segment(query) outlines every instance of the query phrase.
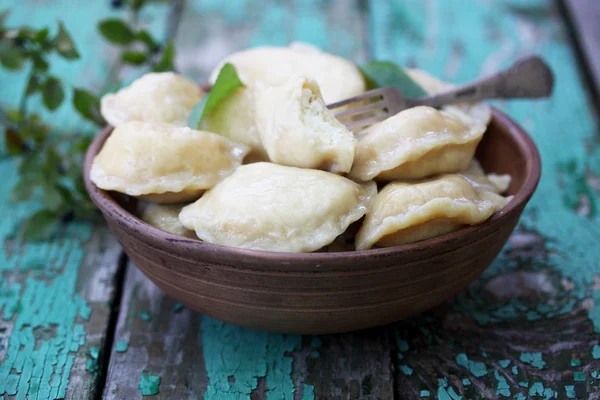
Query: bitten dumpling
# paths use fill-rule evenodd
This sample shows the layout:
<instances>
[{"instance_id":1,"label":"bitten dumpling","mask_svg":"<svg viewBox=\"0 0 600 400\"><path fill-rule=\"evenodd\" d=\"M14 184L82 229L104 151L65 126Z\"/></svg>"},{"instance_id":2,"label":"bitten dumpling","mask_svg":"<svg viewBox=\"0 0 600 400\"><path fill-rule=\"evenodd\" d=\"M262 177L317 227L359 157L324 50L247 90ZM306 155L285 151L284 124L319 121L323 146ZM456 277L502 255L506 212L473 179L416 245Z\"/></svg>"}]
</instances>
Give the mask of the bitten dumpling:
<instances>
[{"instance_id":1,"label":"bitten dumpling","mask_svg":"<svg viewBox=\"0 0 600 400\"><path fill-rule=\"evenodd\" d=\"M466 124L477 124L487 126L491 118L491 107L487 104L483 102L477 103L465 103L445 106L441 109L454 113L457 117L462 119ZM425 90L429 94L434 94L446 91L452 89L454 85L440 80L424 71L417 69L407 69L405 70L409 77Z\"/></svg>"},{"instance_id":2,"label":"bitten dumpling","mask_svg":"<svg viewBox=\"0 0 600 400\"><path fill-rule=\"evenodd\" d=\"M350 176L358 180L365 181L374 179L386 181L422 178L436 174L457 172L466 169L486 128L482 124L467 125L451 113L422 106L405 110L379 123L373 125L360 134L356 155Z\"/></svg>"},{"instance_id":3,"label":"bitten dumpling","mask_svg":"<svg viewBox=\"0 0 600 400\"><path fill-rule=\"evenodd\" d=\"M216 133L249 146L251 150L248 158L254 161L262 161L269 160L261 141L255 122L255 107L256 97L254 88L240 88L225 98L201 121L200 125L201 129Z\"/></svg>"},{"instance_id":4,"label":"bitten dumpling","mask_svg":"<svg viewBox=\"0 0 600 400\"><path fill-rule=\"evenodd\" d=\"M507 174L496 174L492 173L486 175L483 169L477 160L474 158L466 169L457 174L461 176L467 180L472 186L478 190L484 190L500 194L505 193L509 188L511 181L511 176Z\"/></svg>"},{"instance_id":5,"label":"bitten dumpling","mask_svg":"<svg viewBox=\"0 0 600 400\"><path fill-rule=\"evenodd\" d=\"M149 73L137 79L128 86L115 93L107 94L101 99L101 113L110 125L117 127L126 122L131 121L158 122L170 123L179 126L186 126L188 118L193 108L204 95L197 84L181 76L171 72Z\"/></svg>"},{"instance_id":6,"label":"bitten dumpling","mask_svg":"<svg viewBox=\"0 0 600 400\"><path fill-rule=\"evenodd\" d=\"M450 174L417 183L394 182L387 185L379 192L356 237L356 250L368 249L375 245L385 247L415 242L434 237L457 230L466 225L473 225L481 223L507 204L510 199L485 190L477 190L469 182L459 175Z\"/></svg>"},{"instance_id":7,"label":"bitten dumpling","mask_svg":"<svg viewBox=\"0 0 600 400\"><path fill-rule=\"evenodd\" d=\"M353 222L361 218L367 211L376 193L376 185L372 182L361 185L343 177L328 172L284 166L270 163L255 163L242 166L193 204L184 207L180 215L180 220L186 228L195 230L198 237L204 241L233 247L276 252L308 252L315 251L329 244Z\"/></svg>"},{"instance_id":8,"label":"bitten dumpling","mask_svg":"<svg viewBox=\"0 0 600 400\"><path fill-rule=\"evenodd\" d=\"M204 190L211 188L224 178L230 175L241 163L248 151L248 147L225 138L216 134L167 124L142 122L128 122L116 128L107 139L103 147L94 159L90 173L91 179L99 188L116 191L160 203L178 203L197 199Z\"/></svg>"},{"instance_id":9,"label":"bitten dumpling","mask_svg":"<svg viewBox=\"0 0 600 400\"><path fill-rule=\"evenodd\" d=\"M280 86L264 86L257 91L256 114L256 122L262 143L271 161L278 164L306 168L321 169L336 173L346 173L350 171L354 158L357 141L349 130L335 118L332 112L326 107L317 84L314 80L303 77L297 77Z\"/></svg>"},{"instance_id":10,"label":"bitten dumpling","mask_svg":"<svg viewBox=\"0 0 600 400\"><path fill-rule=\"evenodd\" d=\"M366 90L364 81L358 68L350 61L334 55L323 52L312 46L299 43L295 43L289 47L279 47L263 46L240 51L230 55L218 65L211 74L210 82L214 83L223 64L229 62L235 66L242 81L247 85L252 86L258 81L271 85L280 85L297 76L305 76L315 80L321 88L322 96L327 104L360 94Z\"/></svg>"},{"instance_id":11,"label":"bitten dumpling","mask_svg":"<svg viewBox=\"0 0 600 400\"><path fill-rule=\"evenodd\" d=\"M138 211L141 219L151 225L173 234L191 238L197 238L194 232L185 228L179 220L179 214L183 206L182 204L163 205L150 202L139 201L138 204Z\"/></svg>"}]
</instances>

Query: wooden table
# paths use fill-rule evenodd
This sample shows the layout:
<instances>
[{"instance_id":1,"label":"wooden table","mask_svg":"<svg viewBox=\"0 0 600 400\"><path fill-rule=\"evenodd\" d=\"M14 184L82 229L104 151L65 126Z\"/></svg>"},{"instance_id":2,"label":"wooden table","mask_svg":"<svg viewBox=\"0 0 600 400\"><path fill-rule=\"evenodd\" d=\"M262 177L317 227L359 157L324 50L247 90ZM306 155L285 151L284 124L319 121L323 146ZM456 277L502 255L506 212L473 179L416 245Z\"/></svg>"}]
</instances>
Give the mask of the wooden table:
<instances>
[{"instance_id":1,"label":"wooden table","mask_svg":"<svg viewBox=\"0 0 600 400\"><path fill-rule=\"evenodd\" d=\"M140 21L158 35L177 31L178 69L201 82L220 58L237 49L260 44L284 45L293 40L306 41L361 63L372 58L394 60L406 66L418 66L448 80L461 82L498 69L524 54L539 53L553 66L557 79L555 95L549 101L497 103L527 129L538 143L543 159L543 179L518 228L504 252L476 283L449 303L423 315L385 327L341 335L309 336L278 335L244 329L191 312L164 295L123 256L118 245L103 225L72 224L56 240L38 243L18 243L10 235L20 220L38 207L36 203L11 204L8 190L17 180L14 160L0 160L0 239L0 399L141 399L143 393L159 393L147 399L400 399L555 398L600 399L600 228L598 212L600 181L600 138L594 82L600 82L600 3L596 0L570 0L565 3L549 0L422 0L270 1L177 0L168 5L151 5ZM12 8L8 24L54 25L60 18L73 33L82 58L74 64L56 60L53 72L77 85L96 88L131 76L131 70L110 70L117 52L98 37L96 22L120 14L105 1L62 0L0 0L0 8ZM0 100L11 102L22 91L24 75L1 72ZM93 129L76 116L67 103L52 115L55 125L71 129ZM572 40L585 35L578 48ZM184 9L178 20L177 6Z\"/></svg>"}]
</instances>

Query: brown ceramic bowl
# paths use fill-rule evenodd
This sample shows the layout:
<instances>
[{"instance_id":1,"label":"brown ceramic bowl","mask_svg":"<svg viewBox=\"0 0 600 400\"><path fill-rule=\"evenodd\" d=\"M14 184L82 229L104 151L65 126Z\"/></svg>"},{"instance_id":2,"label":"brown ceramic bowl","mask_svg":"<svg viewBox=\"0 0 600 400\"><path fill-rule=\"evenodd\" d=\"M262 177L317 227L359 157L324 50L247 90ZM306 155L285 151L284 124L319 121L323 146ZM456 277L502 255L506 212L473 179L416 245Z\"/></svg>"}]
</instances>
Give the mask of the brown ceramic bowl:
<instances>
[{"instance_id":1,"label":"brown ceramic bowl","mask_svg":"<svg viewBox=\"0 0 600 400\"><path fill-rule=\"evenodd\" d=\"M122 197L98 188L88 179L92 160L112 131L106 128L94 141L87 152L84 170L85 183L91 197L103 214L110 228L122 244L127 254L148 277L170 296L192 309L221 320L247 327L276 332L311 334L335 333L383 325L427 310L449 299L476 279L491 263L503 247L517 223L540 178L540 158L535 145L523 129L503 113L494 110L493 119L476 153L486 172L507 173L513 177L509 192L514 198L507 206L484 223L438 237L407 245L361 251L333 253L275 253L232 248L177 236L148 225L126 210Z\"/></svg>"}]
</instances>

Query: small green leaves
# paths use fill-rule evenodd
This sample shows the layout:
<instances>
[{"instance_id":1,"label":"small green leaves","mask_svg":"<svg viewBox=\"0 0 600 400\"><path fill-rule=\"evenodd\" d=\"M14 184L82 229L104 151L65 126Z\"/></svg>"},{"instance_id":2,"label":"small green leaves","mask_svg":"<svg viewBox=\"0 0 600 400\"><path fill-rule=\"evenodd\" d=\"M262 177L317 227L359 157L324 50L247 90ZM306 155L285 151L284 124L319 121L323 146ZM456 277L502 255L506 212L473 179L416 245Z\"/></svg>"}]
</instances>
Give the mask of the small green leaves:
<instances>
[{"instance_id":1,"label":"small green leaves","mask_svg":"<svg viewBox=\"0 0 600 400\"><path fill-rule=\"evenodd\" d=\"M75 45L70 35L65 28L62 22L59 22L59 31L54 40L54 45L57 52L64 58L70 60L79 59L79 54L76 49Z\"/></svg>"},{"instance_id":2,"label":"small green leaves","mask_svg":"<svg viewBox=\"0 0 600 400\"><path fill-rule=\"evenodd\" d=\"M85 118L95 123L100 126L104 126L106 122L102 116L100 110L100 102L98 98L89 92L83 89L75 88L74 90L73 105L78 112Z\"/></svg>"},{"instance_id":3,"label":"small green leaves","mask_svg":"<svg viewBox=\"0 0 600 400\"><path fill-rule=\"evenodd\" d=\"M39 79L36 75L32 75L29 80L27 84L25 94L28 96L34 93L40 89L40 84Z\"/></svg>"},{"instance_id":4,"label":"small green leaves","mask_svg":"<svg viewBox=\"0 0 600 400\"><path fill-rule=\"evenodd\" d=\"M57 78L53 77L49 77L44 84L42 92L42 96L44 104L48 109L52 111L59 107L62 103L64 99L64 93L61 82Z\"/></svg>"},{"instance_id":5,"label":"small green leaves","mask_svg":"<svg viewBox=\"0 0 600 400\"><path fill-rule=\"evenodd\" d=\"M100 22L98 26L99 31L103 35L105 39L112 43L117 44L128 44L132 42L135 38L135 34L122 20L118 19L108 19Z\"/></svg>"},{"instance_id":6,"label":"small green leaves","mask_svg":"<svg viewBox=\"0 0 600 400\"><path fill-rule=\"evenodd\" d=\"M0 62L5 69L14 70L18 70L22 68L25 60L25 53L20 49L14 46L7 40L2 40L0 43Z\"/></svg>"},{"instance_id":7,"label":"small green leaves","mask_svg":"<svg viewBox=\"0 0 600 400\"><path fill-rule=\"evenodd\" d=\"M133 51L127 51L123 53L122 60L127 63L129 64L136 65L141 65L145 63L148 59L148 57L145 52Z\"/></svg>"},{"instance_id":8,"label":"small green leaves","mask_svg":"<svg viewBox=\"0 0 600 400\"><path fill-rule=\"evenodd\" d=\"M245 86L240 79L234 66L227 62L221 69L217 78L211 90L194 108L188 120L188 126L194 129L197 129L199 124L210 112L214 108L218 105L218 103L235 91L237 89Z\"/></svg>"},{"instance_id":9,"label":"small green leaves","mask_svg":"<svg viewBox=\"0 0 600 400\"><path fill-rule=\"evenodd\" d=\"M22 236L24 240L33 240L33 241L45 239L55 233L59 225L59 217L55 212L48 210L41 210L34 214L26 220L23 229Z\"/></svg>"},{"instance_id":10,"label":"small green leaves","mask_svg":"<svg viewBox=\"0 0 600 400\"><path fill-rule=\"evenodd\" d=\"M400 66L392 62L386 61L371 61L361 67L360 70L367 85L367 90L383 87L394 87L400 91L406 98L413 98L426 96L427 92L411 79Z\"/></svg>"},{"instance_id":11,"label":"small green leaves","mask_svg":"<svg viewBox=\"0 0 600 400\"><path fill-rule=\"evenodd\" d=\"M175 48L173 42L169 42L165 48L161 57L158 61L153 68L153 72L162 72L175 70L174 69L173 61L175 56Z\"/></svg>"},{"instance_id":12,"label":"small green leaves","mask_svg":"<svg viewBox=\"0 0 600 400\"><path fill-rule=\"evenodd\" d=\"M149 33L149 32L143 29L139 31L137 35L137 39L144 43L149 51L152 52L158 51L160 47L155 41Z\"/></svg>"}]
</instances>

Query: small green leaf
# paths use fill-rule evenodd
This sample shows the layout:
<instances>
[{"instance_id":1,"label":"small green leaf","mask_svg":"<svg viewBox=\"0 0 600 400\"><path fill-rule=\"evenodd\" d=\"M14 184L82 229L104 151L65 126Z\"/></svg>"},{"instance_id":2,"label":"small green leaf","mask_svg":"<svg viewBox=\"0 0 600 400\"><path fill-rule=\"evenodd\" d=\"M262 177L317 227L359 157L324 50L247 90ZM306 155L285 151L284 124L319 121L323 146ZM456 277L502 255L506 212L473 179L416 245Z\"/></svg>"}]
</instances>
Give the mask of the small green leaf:
<instances>
[{"instance_id":1,"label":"small green leaf","mask_svg":"<svg viewBox=\"0 0 600 400\"><path fill-rule=\"evenodd\" d=\"M18 70L22 68L26 57L25 53L20 49L12 44L8 41L2 40L4 41L0 41L0 62L6 69L13 70Z\"/></svg>"},{"instance_id":2,"label":"small green leaf","mask_svg":"<svg viewBox=\"0 0 600 400\"><path fill-rule=\"evenodd\" d=\"M51 235L55 233L59 225L59 217L55 212L48 210L41 210L29 217L24 224L22 236L24 240L33 241L48 239Z\"/></svg>"},{"instance_id":3,"label":"small green leaf","mask_svg":"<svg viewBox=\"0 0 600 400\"><path fill-rule=\"evenodd\" d=\"M102 116L100 110L100 102L98 98L89 92L83 89L75 88L74 93L73 101L73 105L78 112L85 118L101 126L106 125L106 122Z\"/></svg>"},{"instance_id":4,"label":"small green leaf","mask_svg":"<svg viewBox=\"0 0 600 400\"><path fill-rule=\"evenodd\" d=\"M124 53L123 52L122 60L126 63L134 65L141 65L145 63L147 61L148 57L146 53L137 51L128 51Z\"/></svg>"},{"instance_id":5,"label":"small green leaf","mask_svg":"<svg viewBox=\"0 0 600 400\"><path fill-rule=\"evenodd\" d=\"M59 22L59 29L58 33L54 39L54 46L57 51L63 58L71 60L77 59L79 58L79 54L75 46L75 44L71 36L66 29L62 22Z\"/></svg>"},{"instance_id":6,"label":"small green leaf","mask_svg":"<svg viewBox=\"0 0 600 400\"><path fill-rule=\"evenodd\" d=\"M27 97L28 96L34 93L38 90L40 89L40 83L38 77L34 75L32 75L29 80L27 84L25 93Z\"/></svg>"},{"instance_id":7,"label":"small green leaf","mask_svg":"<svg viewBox=\"0 0 600 400\"><path fill-rule=\"evenodd\" d=\"M63 197L61 192L56 186L47 183L42 186L43 191L42 198L43 203L46 208L52 211L58 211L63 204Z\"/></svg>"},{"instance_id":8,"label":"small green leaf","mask_svg":"<svg viewBox=\"0 0 600 400\"><path fill-rule=\"evenodd\" d=\"M37 33L36 31L29 27L24 27L19 29L17 36L18 39L24 40L35 41Z\"/></svg>"},{"instance_id":9,"label":"small green leaf","mask_svg":"<svg viewBox=\"0 0 600 400\"><path fill-rule=\"evenodd\" d=\"M46 80L44 85L42 93L44 105L50 110L52 111L56 109L60 106L64 99L64 92L62 87L62 83L55 77L51 77Z\"/></svg>"},{"instance_id":10,"label":"small green leaf","mask_svg":"<svg viewBox=\"0 0 600 400\"><path fill-rule=\"evenodd\" d=\"M146 44L147 47L149 51L153 52L159 49L160 46L158 45L149 33L148 31L142 29L138 32L137 37L139 40Z\"/></svg>"},{"instance_id":11,"label":"small green leaf","mask_svg":"<svg viewBox=\"0 0 600 400\"><path fill-rule=\"evenodd\" d=\"M158 61L153 68L153 72L162 72L175 70L174 69L173 61L175 57L175 48L173 42L169 42L164 49L161 57Z\"/></svg>"},{"instance_id":12,"label":"small green leaf","mask_svg":"<svg viewBox=\"0 0 600 400\"><path fill-rule=\"evenodd\" d=\"M49 33L49 29L46 27L47 28L40 29L35 35L34 40L39 43L44 43Z\"/></svg>"},{"instance_id":13,"label":"small green leaf","mask_svg":"<svg viewBox=\"0 0 600 400\"><path fill-rule=\"evenodd\" d=\"M31 55L32 60L34 65L34 69L37 71L42 72L46 72L48 69L48 62L44 59L42 55L38 53L36 53Z\"/></svg>"},{"instance_id":14,"label":"small green leaf","mask_svg":"<svg viewBox=\"0 0 600 400\"><path fill-rule=\"evenodd\" d=\"M17 184L13 187L11 195L11 202L20 202L30 200L36 187L36 185L27 180L21 178Z\"/></svg>"},{"instance_id":15,"label":"small green leaf","mask_svg":"<svg viewBox=\"0 0 600 400\"><path fill-rule=\"evenodd\" d=\"M386 61L371 61L361 67L360 70L365 80L368 90L383 87L394 87L400 91L406 98L413 98L426 96L427 92L411 79L400 66L392 62Z\"/></svg>"},{"instance_id":16,"label":"small green leaf","mask_svg":"<svg viewBox=\"0 0 600 400\"><path fill-rule=\"evenodd\" d=\"M135 39L135 35L131 29L122 20L118 19L108 19L100 22L98 26L99 31L103 35L105 39L115 44L129 44Z\"/></svg>"},{"instance_id":17,"label":"small green leaf","mask_svg":"<svg viewBox=\"0 0 600 400\"><path fill-rule=\"evenodd\" d=\"M238 89L245 86L240 79L234 66L227 62L221 69L217 78L211 90L194 108L188 120L188 126L194 129L197 129L200 122L225 98Z\"/></svg>"}]
</instances>

